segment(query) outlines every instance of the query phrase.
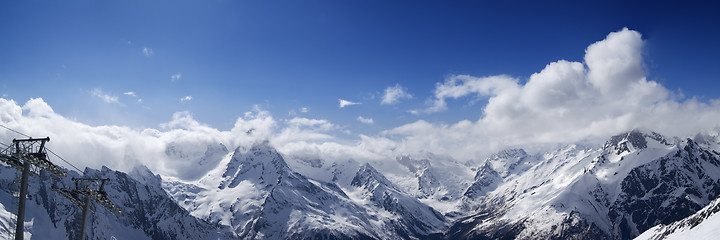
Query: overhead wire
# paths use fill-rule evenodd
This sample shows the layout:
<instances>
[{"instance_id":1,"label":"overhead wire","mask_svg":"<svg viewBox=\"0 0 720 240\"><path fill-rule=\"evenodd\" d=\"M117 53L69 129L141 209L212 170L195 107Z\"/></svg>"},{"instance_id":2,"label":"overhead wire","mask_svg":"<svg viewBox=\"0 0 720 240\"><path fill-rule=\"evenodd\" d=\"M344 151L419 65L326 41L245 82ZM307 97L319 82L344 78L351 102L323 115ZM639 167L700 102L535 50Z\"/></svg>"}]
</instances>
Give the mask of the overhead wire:
<instances>
[{"instance_id":1,"label":"overhead wire","mask_svg":"<svg viewBox=\"0 0 720 240\"><path fill-rule=\"evenodd\" d=\"M0 127L2 127L18 134L26 137L31 138L30 136L15 130L8 127L2 124L0 124Z\"/></svg>"},{"instance_id":2,"label":"overhead wire","mask_svg":"<svg viewBox=\"0 0 720 240\"><path fill-rule=\"evenodd\" d=\"M75 169L80 173L82 173L84 172L77 167L54 152L48 148L46 146L45 148L46 150L51 153L56 157L60 159L64 162L69 165ZM2 124L0 124L0 127L2 127L6 129L16 133L23 136L30 138L33 138L28 135L13 129L6 126ZM1 144L5 146L9 146L8 145L1 143L0 144Z\"/></svg>"},{"instance_id":3,"label":"overhead wire","mask_svg":"<svg viewBox=\"0 0 720 240\"><path fill-rule=\"evenodd\" d=\"M71 163L60 156L48 148L46 147L45 149L49 152L53 154L55 156L75 169L79 171L78 172L82 174L84 172L78 168Z\"/></svg>"},{"instance_id":4,"label":"overhead wire","mask_svg":"<svg viewBox=\"0 0 720 240\"><path fill-rule=\"evenodd\" d=\"M70 166L78 171L78 172L82 174L84 172L83 171L50 149L46 147L44 148L53 155L61 160ZM8 127L2 124L0 124L0 128L1 127L13 132L28 138L33 138L28 135ZM135 228L140 230L144 232L146 232L145 230L135 223L131 221L130 221L135 227ZM5 147L9 147L11 146L3 143L0 143L0 145L1 145ZM97 182L92 182L94 183L92 184L97 186Z\"/></svg>"}]
</instances>

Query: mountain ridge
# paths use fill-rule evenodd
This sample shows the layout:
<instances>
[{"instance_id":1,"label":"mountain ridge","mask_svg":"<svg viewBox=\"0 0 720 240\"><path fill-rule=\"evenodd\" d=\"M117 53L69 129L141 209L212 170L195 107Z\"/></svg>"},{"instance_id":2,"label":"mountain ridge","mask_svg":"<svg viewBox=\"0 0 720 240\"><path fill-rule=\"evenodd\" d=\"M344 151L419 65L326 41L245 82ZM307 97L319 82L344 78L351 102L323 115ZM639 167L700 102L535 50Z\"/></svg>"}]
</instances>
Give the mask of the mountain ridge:
<instances>
[{"instance_id":1,"label":"mountain ridge","mask_svg":"<svg viewBox=\"0 0 720 240\"><path fill-rule=\"evenodd\" d=\"M703 209L720 195L720 155L716 136L699 134L694 138L668 138L652 131L632 130L612 137L602 144L591 146L570 144L553 150L531 154L520 148L502 150L480 161L460 162L434 154L390 156L387 160L374 162L306 160L283 155L267 142L259 142L230 151L220 146L206 148L201 151L175 149L167 153L176 156L196 156L198 165L204 159L219 157L215 166L200 178L192 180L165 178L142 166L125 173L108 169L85 169L84 176L109 177L108 196L124 209L125 215L118 217L98 210L87 235L96 238L124 237L162 239L317 239L435 239L536 238L631 239L656 226L670 226ZM31 193L39 197L32 201L40 208L28 216L36 222L35 227L48 228L54 233L74 237L77 208L49 189L47 182L57 181L42 176L33 180ZM0 211L0 236L9 236L12 211L10 194L14 169L0 165L0 202L5 209ZM30 228L28 233L40 237L44 234ZM70 179L59 179L60 184L70 186Z\"/></svg>"}]
</instances>

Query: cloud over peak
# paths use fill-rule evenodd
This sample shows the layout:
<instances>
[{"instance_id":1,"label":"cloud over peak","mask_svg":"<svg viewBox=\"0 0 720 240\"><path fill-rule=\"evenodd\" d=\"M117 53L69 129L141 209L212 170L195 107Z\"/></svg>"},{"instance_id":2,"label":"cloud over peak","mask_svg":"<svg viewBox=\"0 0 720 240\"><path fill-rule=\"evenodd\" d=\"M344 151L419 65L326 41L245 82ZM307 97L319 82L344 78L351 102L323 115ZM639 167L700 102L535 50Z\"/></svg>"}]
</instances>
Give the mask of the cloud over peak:
<instances>
[{"instance_id":1,"label":"cloud over peak","mask_svg":"<svg viewBox=\"0 0 720 240\"><path fill-rule=\"evenodd\" d=\"M422 119L382 131L374 135L360 135L357 141L340 140L333 135L347 129L328 120L299 117L277 120L268 112L257 107L237 118L231 130L220 130L196 121L190 112L177 112L159 129L136 129L118 126L90 126L61 116L41 99L31 99L21 107L12 100L0 99L0 121L10 127L35 136L49 136L54 139L50 146L78 166L98 167L103 165L122 170L137 164L144 164L158 173L185 178L201 175L202 171L193 162L168 156L165 151L174 144L201 146L198 151L205 151L204 146L222 144L231 150L236 147L249 146L258 141L269 140L284 155L323 159L381 160L404 154L431 153L450 156L458 160L478 159L485 155L504 148L571 143L579 141L604 141L609 136L634 128L650 129L670 136L688 136L717 127L720 116L720 99L700 101L695 98L680 98L657 82L648 79L643 67L642 50L643 42L641 34L625 28L587 47L584 61L578 62L562 60L551 62L524 81L507 75L486 76L454 75L436 84L428 108L416 111L427 113L440 112L452 107L448 102L466 100L478 103L475 109L483 114L478 119L466 119L451 123L434 122ZM96 89L89 93L107 102L116 102L117 98ZM6 142L12 139L13 133L0 129L0 140ZM340 108L361 103L338 99ZM355 120L370 124L375 121L359 115ZM391 96L402 96L392 92L403 87L396 85L388 88ZM91 144L91 149L77 148Z\"/></svg>"},{"instance_id":2,"label":"cloud over peak","mask_svg":"<svg viewBox=\"0 0 720 240\"><path fill-rule=\"evenodd\" d=\"M652 129L668 135L683 136L714 128L718 124L708 120L720 118L720 101L700 102L693 98L685 100L673 98L671 92L655 81L647 80L643 64L642 51L643 41L640 33L625 28L608 35L605 39L592 44L585 50L585 62L574 62L561 60L547 64L544 69L531 75L525 84L518 79L505 75L478 77L466 75L454 75L437 84L429 107L418 112L432 113L446 110L448 99L471 98L482 103L480 109L483 114L477 121L461 121L452 125L439 125L421 121L405 125L386 132L391 135L401 136L405 145L412 146L423 146L430 151L466 152L464 157L468 158L479 152L495 150L504 146L529 144L570 142L593 138L601 138L637 127ZM483 146L484 150L463 151L462 146ZM439 143L448 144L445 148Z\"/></svg>"}]
</instances>

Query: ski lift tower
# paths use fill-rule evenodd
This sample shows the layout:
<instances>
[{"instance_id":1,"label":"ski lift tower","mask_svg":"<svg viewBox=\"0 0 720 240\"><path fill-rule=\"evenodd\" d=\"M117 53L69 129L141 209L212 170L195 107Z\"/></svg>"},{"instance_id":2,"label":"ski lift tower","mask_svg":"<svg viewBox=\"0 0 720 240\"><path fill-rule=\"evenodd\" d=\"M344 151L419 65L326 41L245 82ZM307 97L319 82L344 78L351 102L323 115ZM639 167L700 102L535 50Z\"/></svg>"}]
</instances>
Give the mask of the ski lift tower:
<instances>
[{"instance_id":1,"label":"ski lift tower","mask_svg":"<svg viewBox=\"0 0 720 240\"><path fill-rule=\"evenodd\" d=\"M47 159L47 153L45 147L45 143L49 141L49 137L43 138L13 139L13 145L1 150L0 151L0 161L16 168L22 172L20 191L18 204L18 208L15 238L17 240L22 240L24 233L24 222L26 199L28 192L28 179L30 174L39 175L40 170L45 170L58 177L66 177L67 173L56 165L51 162Z\"/></svg>"},{"instance_id":2,"label":"ski lift tower","mask_svg":"<svg viewBox=\"0 0 720 240\"><path fill-rule=\"evenodd\" d=\"M111 179L105 178L71 178L75 183L75 189L72 190L68 189L57 188L53 186L51 188L63 196L82 209L81 222L79 230L79 240L85 240L85 230L87 223L87 219L90 208L91 200L93 200L105 208L112 213L119 215L123 212L107 198L107 194L104 190L105 183ZM90 187L92 183L100 182L100 187L96 190Z\"/></svg>"}]
</instances>

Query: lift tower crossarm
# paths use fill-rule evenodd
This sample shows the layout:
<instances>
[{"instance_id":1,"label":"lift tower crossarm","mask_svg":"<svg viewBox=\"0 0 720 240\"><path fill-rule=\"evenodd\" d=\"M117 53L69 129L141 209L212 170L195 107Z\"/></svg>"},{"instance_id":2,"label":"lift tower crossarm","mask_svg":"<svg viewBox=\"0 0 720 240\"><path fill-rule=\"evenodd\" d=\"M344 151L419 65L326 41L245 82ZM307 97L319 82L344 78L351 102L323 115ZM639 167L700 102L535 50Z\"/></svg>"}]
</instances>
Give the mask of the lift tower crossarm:
<instances>
[{"instance_id":1,"label":"lift tower crossarm","mask_svg":"<svg viewBox=\"0 0 720 240\"><path fill-rule=\"evenodd\" d=\"M84 240L85 236L85 230L87 222L87 217L90 210L91 199L95 201L112 213L119 215L123 212L113 203L107 198L107 194L104 190L105 183L111 179L105 178L71 178L75 183L75 189L72 190L53 187L51 188L63 196L82 209L81 222L81 226L79 230L78 238ZM86 185L81 185L80 182L102 182L97 190L93 189ZM82 194L85 199L80 199Z\"/></svg>"}]
</instances>

